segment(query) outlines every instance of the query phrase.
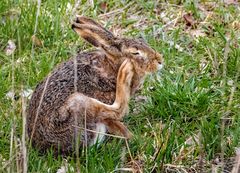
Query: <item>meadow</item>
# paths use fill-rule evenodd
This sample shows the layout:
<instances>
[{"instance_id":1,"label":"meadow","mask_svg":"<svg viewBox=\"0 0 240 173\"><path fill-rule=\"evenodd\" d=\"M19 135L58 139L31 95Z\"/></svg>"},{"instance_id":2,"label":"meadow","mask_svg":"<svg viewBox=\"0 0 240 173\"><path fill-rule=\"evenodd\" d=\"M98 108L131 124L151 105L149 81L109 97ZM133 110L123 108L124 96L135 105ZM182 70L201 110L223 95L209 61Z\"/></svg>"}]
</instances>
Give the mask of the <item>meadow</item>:
<instances>
[{"instance_id":1,"label":"meadow","mask_svg":"<svg viewBox=\"0 0 240 173\"><path fill-rule=\"evenodd\" d=\"M86 0L79 1L67 0L35 0L31 1L21 0L1 0L0 7L0 172L47 172L51 173L80 172L98 173L107 172L207 172L237 171L240 166L240 50L240 3L234 0L214 1L177 1L113 0L106 1ZM147 78L142 91L133 97L130 104L130 113L123 119L134 136L127 142L122 139L110 137L99 147L94 146L80 152L80 157L69 156L64 158L60 156L54 157L50 150L45 156L40 154L36 149L29 147L24 127L27 107L30 94L37 84L58 64L74 56L79 52L95 49L79 37L71 28L71 22L77 14L91 17L116 34L123 37L142 37L157 51L163 55L165 64L161 73Z\"/></svg>"}]
</instances>

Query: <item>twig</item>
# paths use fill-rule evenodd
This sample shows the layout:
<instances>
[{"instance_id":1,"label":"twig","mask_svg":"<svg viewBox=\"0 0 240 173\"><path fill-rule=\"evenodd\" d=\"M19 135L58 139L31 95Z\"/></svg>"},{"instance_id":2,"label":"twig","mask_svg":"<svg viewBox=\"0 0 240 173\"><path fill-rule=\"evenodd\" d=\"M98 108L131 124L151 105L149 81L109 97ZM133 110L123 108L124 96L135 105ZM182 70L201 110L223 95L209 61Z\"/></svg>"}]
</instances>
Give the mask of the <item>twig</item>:
<instances>
[{"instance_id":1,"label":"twig","mask_svg":"<svg viewBox=\"0 0 240 173\"><path fill-rule=\"evenodd\" d=\"M164 2L160 2L158 3L164 6L164 7L167 6L171 6L181 8L183 7L183 5L179 5L172 3L165 3L168 1Z\"/></svg>"},{"instance_id":2,"label":"twig","mask_svg":"<svg viewBox=\"0 0 240 173\"><path fill-rule=\"evenodd\" d=\"M121 171L122 172L123 171L130 172L128 171L133 172L134 172L134 169L132 168L118 168L113 171L109 173L111 173L118 172L116 171Z\"/></svg>"},{"instance_id":3,"label":"twig","mask_svg":"<svg viewBox=\"0 0 240 173\"><path fill-rule=\"evenodd\" d=\"M132 162L137 166L140 173L142 173L142 171L140 167L137 162L136 163L132 156L128 143L127 139L125 139L126 146L130 157Z\"/></svg>"},{"instance_id":4,"label":"twig","mask_svg":"<svg viewBox=\"0 0 240 173\"><path fill-rule=\"evenodd\" d=\"M132 2L128 4L124 7L123 8L114 10L107 13L102 14L98 15L98 18L101 18L113 15L113 14L117 15L116 14L122 13L123 10L126 9L134 4L136 2Z\"/></svg>"},{"instance_id":5,"label":"twig","mask_svg":"<svg viewBox=\"0 0 240 173\"><path fill-rule=\"evenodd\" d=\"M36 123L38 116L40 108L43 98L44 92L45 94L46 86L47 86L49 77L48 77L46 82L44 88L39 104L34 122L33 129L30 139L30 145L32 140L32 139L35 129ZM37 9L35 23L34 31L33 35L35 35L37 31L38 21L39 13L40 15L41 0L36 1L38 2L37 5ZM32 57L31 59L35 58L34 57L34 44L32 41L31 57Z\"/></svg>"},{"instance_id":6,"label":"twig","mask_svg":"<svg viewBox=\"0 0 240 173\"><path fill-rule=\"evenodd\" d=\"M229 38L226 38L227 42L226 40L226 44L224 49L224 53L223 57L224 55L223 60L223 76L224 80L223 83L224 81L223 86L227 85L226 84L226 79L227 81L226 77L227 79L226 73L227 75L227 65L228 55L230 51L230 46L229 48L230 40Z\"/></svg>"},{"instance_id":7,"label":"twig","mask_svg":"<svg viewBox=\"0 0 240 173\"><path fill-rule=\"evenodd\" d=\"M218 73L219 63L217 61L215 53L212 57L212 55L209 49L210 48L204 48L206 52L207 52L209 57L212 62L213 69L214 73L215 78L216 77Z\"/></svg>"},{"instance_id":8,"label":"twig","mask_svg":"<svg viewBox=\"0 0 240 173\"><path fill-rule=\"evenodd\" d=\"M43 101L44 95L46 91L49 80L51 74L49 74L46 80L43 91L41 95L40 101L38 106L37 109L36 115L34 121L33 127L30 139L30 144L31 144L34 132L35 132L36 124L39 114L41 106Z\"/></svg>"},{"instance_id":9,"label":"twig","mask_svg":"<svg viewBox=\"0 0 240 173\"><path fill-rule=\"evenodd\" d=\"M84 106L85 110L84 115L85 113L84 119L84 123L85 133L84 131L85 137L84 135L85 139L86 147L85 146L86 160L86 168L88 168L88 151L87 147L88 143L87 138L87 130L86 132L87 126L87 114L86 105Z\"/></svg>"},{"instance_id":10,"label":"twig","mask_svg":"<svg viewBox=\"0 0 240 173\"><path fill-rule=\"evenodd\" d=\"M34 31L33 36L35 36L37 31L38 23L38 18L40 13L41 1L42 0L37 0L37 9L35 21ZM34 56L34 42L32 42L31 55L32 59Z\"/></svg>"},{"instance_id":11,"label":"twig","mask_svg":"<svg viewBox=\"0 0 240 173\"><path fill-rule=\"evenodd\" d=\"M223 66L223 80L224 78L223 83L224 88L226 86L227 76L227 65L228 55L230 50L229 43L230 45L230 40L228 37L226 40L226 44L224 49ZM224 119L226 115L227 116L228 116L230 112L228 111L228 107L226 111L227 112L224 112L221 118L222 122L221 120L221 156L222 168L223 171L224 167L224 163L223 165L224 157L224 152L225 148L223 147L225 147L224 142L224 134L225 124L226 120Z\"/></svg>"},{"instance_id":12,"label":"twig","mask_svg":"<svg viewBox=\"0 0 240 173\"><path fill-rule=\"evenodd\" d=\"M15 125L15 120L13 120L11 129L10 142L10 152L9 156L10 154L9 158L11 158L13 154L13 142L14 138L13 140L14 136L14 131L15 127L14 123ZM13 172L11 170L11 166L8 170L9 173Z\"/></svg>"},{"instance_id":13,"label":"twig","mask_svg":"<svg viewBox=\"0 0 240 173\"><path fill-rule=\"evenodd\" d=\"M163 166L168 167L180 169L184 172L187 173L188 173L185 169L185 167L180 165L166 164Z\"/></svg>"},{"instance_id":14,"label":"twig","mask_svg":"<svg viewBox=\"0 0 240 173\"><path fill-rule=\"evenodd\" d=\"M122 169L124 166L124 164L126 160L126 148L124 145L122 148L121 156L120 161L121 159L120 166ZM116 170L116 169L115 168L115 170Z\"/></svg>"},{"instance_id":15,"label":"twig","mask_svg":"<svg viewBox=\"0 0 240 173\"><path fill-rule=\"evenodd\" d=\"M8 159L10 160L6 161L8 162L4 164L6 165L2 165L4 166L0 168L0 170L2 170L3 171L6 167L12 163L13 159L15 159L17 156L17 154L14 155Z\"/></svg>"},{"instance_id":16,"label":"twig","mask_svg":"<svg viewBox=\"0 0 240 173\"><path fill-rule=\"evenodd\" d=\"M26 99L23 95L22 97L22 148L23 164L23 173L27 173L27 165L28 161L27 160L27 155L26 140ZM23 88L22 91L23 93Z\"/></svg>"},{"instance_id":17,"label":"twig","mask_svg":"<svg viewBox=\"0 0 240 173\"><path fill-rule=\"evenodd\" d=\"M11 128L10 143L10 149L9 158L11 158L13 154L13 144L14 138L15 126L16 120L15 115L15 111L16 105L14 97L11 98L12 103L12 107L11 112L13 117L11 118L13 118ZM11 78L12 82L11 85L11 89L13 93L14 96L15 94L15 67L14 58L14 54L12 54L11 65L12 69L10 70L12 70L12 74ZM9 173L12 172L12 168L10 165L10 168L8 170Z\"/></svg>"},{"instance_id":18,"label":"twig","mask_svg":"<svg viewBox=\"0 0 240 173\"><path fill-rule=\"evenodd\" d=\"M77 129L78 119L78 117L75 113L74 120L75 128L76 142L75 146L76 156L76 168L78 173L80 173L80 167L79 150L79 144L80 138L79 140L80 136L79 133ZM77 57L75 52L77 51L74 51L74 91L75 93L78 92L77 85L78 79L77 62ZM70 17L70 21L72 21L74 17L75 19L76 13L75 15L77 7L80 5L81 0L76 0L75 3L74 7L72 11L72 13ZM86 168L87 166L87 148L86 150Z\"/></svg>"},{"instance_id":19,"label":"twig","mask_svg":"<svg viewBox=\"0 0 240 173\"><path fill-rule=\"evenodd\" d=\"M76 13L75 15L77 7L80 5L81 0L76 0L75 3L74 7L72 11L72 13L70 19L72 22L74 16L75 19L75 17Z\"/></svg>"},{"instance_id":20,"label":"twig","mask_svg":"<svg viewBox=\"0 0 240 173\"><path fill-rule=\"evenodd\" d=\"M238 80L240 73L240 69L239 67L235 76L234 83L231 89L231 92L229 98L228 104L227 111L229 111L232 105L232 103L234 96L238 81ZM237 68L239 64L236 64L236 66Z\"/></svg>"},{"instance_id":21,"label":"twig","mask_svg":"<svg viewBox=\"0 0 240 173\"><path fill-rule=\"evenodd\" d=\"M221 129L220 127L221 133L221 139L220 137L221 141L221 145L220 143L221 149L221 154L220 154L222 165L221 163L222 170L223 172L224 167L224 163L223 165L224 159L224 152L225 148L224 141L224 134L225 124L225 120L222 120L221 123Z\"/></svg>"},{"instance_id":22,"label":"twig","mask_svg":"<svg viewBox=\"0 0 240 173\"><path fill-rule=\"evenodd\" d=\"M79 145L80 137L79 132L76 126L75 129L75 137L76 141L75 145L76 159L77 160L76 163L76 168L78 173L80 173L80 166L79 151ZM77 90L77 83L78 79L77 64L77 56L75 56L74 59L74 91L76 94ZM74 115L74 125L77 126L78 124L78 116L76 112ZM86 156L87 158L87 154L86 152Z\"/></svg>"}]
</instances>

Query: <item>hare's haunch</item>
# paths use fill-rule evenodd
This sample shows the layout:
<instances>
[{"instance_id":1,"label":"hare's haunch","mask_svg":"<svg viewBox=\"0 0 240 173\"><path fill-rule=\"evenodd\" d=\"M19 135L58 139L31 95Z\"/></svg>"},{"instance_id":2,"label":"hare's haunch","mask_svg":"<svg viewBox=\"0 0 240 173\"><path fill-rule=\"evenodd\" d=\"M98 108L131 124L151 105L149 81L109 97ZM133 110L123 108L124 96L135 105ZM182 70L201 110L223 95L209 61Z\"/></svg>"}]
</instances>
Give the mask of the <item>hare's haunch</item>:
<instances>
[{"instance_id":1,"label":"hare's haunch","mask_svg":"<svg viewBox=\"0 0 240 173\"><path fill-rule=\"evenodd\" d=\"M122 117L127 113L129 97L133 94L140 88L146 74L154 72L162 65L163 60L159 53L155 51L142 41L136 39L116 38L113 34L91 19L84 17L78 17L72 26L73 30L77 32L81 37L96 47L100 48L100 50L82 53L60 65L50 73L48 77L38 84L29 103L27 122L28 135L33 146L37 147L42 151L52 148L56 152L67 153L73 151L76 141L79 140L81 145L90 145L96 143L97 139L102 140L104 135L99 135L92 131L99 131L101 134L106 132L123 136L129 138L131 134L121 121ZM91 131L84 131L84 127L90 130ZM77 80L73 78L77 76Z\"/></svg>"}]
</instances>

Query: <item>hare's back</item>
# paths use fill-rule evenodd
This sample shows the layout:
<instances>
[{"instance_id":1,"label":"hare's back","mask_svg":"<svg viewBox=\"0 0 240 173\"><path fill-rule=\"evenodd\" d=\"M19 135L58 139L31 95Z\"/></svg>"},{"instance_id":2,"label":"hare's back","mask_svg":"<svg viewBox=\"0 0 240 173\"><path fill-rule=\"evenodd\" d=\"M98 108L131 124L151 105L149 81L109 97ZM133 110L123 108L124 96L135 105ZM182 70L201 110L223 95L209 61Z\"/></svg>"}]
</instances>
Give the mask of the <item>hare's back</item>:
<instances>
[{"instance_id":1,"label":"hare's back","mask_svg":"<svg viewBox=\"0 0 240 173\"><path fill-rule=\"evenodd\" d=\"M76 57L76 61L73 58L61 64L52 71L42 82L38 84L31 98L28 110L27 124L28 126L28 134L32 134L34 128L35 128L34 135L34 141L41 141L45 144L39 144L42 145L47 145L49 141L43 141L47 139L47 138L52 141L64 139L64 134L60 134L57 130L66 129L71 129L72 120L71 118L66 121L59 120L60 115L59 111L66 101L69 96L76 91L90 97L100 100L102 102L109 104L113 103L115 96L117 70L107 58L99 52L95 51L80 54ZM59 135L56 136L61 136L61 139L56 139L55 133ZM77 73L75 73L75 68L74 62L77 62L76 65ZM37 120L35 125L35 120L37 113L38 115ZM55 127L56 122L58 123L58 127ZM71 134L71 130L67 130ZM75 87L75 80L76 82L76 90Z\"/></svg>"},{"instance_id":2,"label":"hare's back","mask_svg":"<svg viewBox=\"0 0 240 173\"><path fill-rule=\"evenodd\" d=\"M45 114L49 110L53 109L57 109L63 105L68 96L75 92L75 86L78 92L82 93L87 96L100 100L102 102L110 104L113 103L115 97L116 79L117 71L105 56L105 55L95 51L79 54L76 58L76 66L77 72L75 76L74 63L74 58L71 59L61 64L50 73L48 77L43 80L40 84L38 84L33 94L31 99L29 109L35 109L38 107L41 96L44 89L46 87L45 91L41 105L41 109ZM76 87L74 84L76 80Z\"/></svg>"}]
</instances>

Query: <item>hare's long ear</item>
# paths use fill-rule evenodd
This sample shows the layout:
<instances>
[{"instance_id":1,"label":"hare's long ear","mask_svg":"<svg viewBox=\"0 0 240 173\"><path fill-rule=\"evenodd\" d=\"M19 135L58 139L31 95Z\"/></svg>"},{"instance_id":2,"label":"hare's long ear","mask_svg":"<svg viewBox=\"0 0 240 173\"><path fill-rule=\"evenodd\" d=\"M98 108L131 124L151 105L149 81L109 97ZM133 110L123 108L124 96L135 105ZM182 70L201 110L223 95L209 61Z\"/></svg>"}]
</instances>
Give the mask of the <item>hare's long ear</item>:
<instances>
[{"instance_id":1,"label":"hare's long ear","mask_svg":"<svg viewBox=\"0 0 240 173\"><path fill-rule=\"evenodd\" d=\"M76 23L85 24L92 25L98 27L98 28L103 30L109 34L110 36L111 34L113 38L114 37L112 33L103 27L98 23L90 18L83 16L77 16L76 21Z\"/></svg>"},{"instance_id":2,"label":"hare's long ear","mask_svg":"<svg viewBox=\"0 0 240 173\"><path fill-rule=\"evenodd\" d=\"M73 30L76 32L83 38L90 43L96 47L98 47L105 51L107 53L113 56L120 56L121 54L121 47L118 41L117 42L118 39L114 37L112 33L104 28L102 26L91 19L84 17L78 17L76 21L72 25Z\"/></svg>"}]
</instances>

